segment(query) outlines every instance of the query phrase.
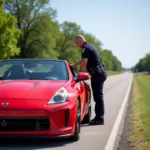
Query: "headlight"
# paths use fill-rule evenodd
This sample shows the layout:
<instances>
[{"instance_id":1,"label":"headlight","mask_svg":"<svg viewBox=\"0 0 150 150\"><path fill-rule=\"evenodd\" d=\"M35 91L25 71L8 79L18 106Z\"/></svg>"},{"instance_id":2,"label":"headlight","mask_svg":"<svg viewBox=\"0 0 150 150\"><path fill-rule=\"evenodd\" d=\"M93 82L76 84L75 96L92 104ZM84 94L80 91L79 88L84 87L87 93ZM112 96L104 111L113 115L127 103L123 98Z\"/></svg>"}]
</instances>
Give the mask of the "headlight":
<instances>
[{"instance_id":1,"label":"headlight","mask_svg":"<svg viewBox=\"0 0 150 150\"><path fill-rule=\"evenodd\" d=\"M64 88L60 88L48 102L48 104L61 103L65 102L68 96L68 93L66 89Z\"/></svg>"}]
</instances>

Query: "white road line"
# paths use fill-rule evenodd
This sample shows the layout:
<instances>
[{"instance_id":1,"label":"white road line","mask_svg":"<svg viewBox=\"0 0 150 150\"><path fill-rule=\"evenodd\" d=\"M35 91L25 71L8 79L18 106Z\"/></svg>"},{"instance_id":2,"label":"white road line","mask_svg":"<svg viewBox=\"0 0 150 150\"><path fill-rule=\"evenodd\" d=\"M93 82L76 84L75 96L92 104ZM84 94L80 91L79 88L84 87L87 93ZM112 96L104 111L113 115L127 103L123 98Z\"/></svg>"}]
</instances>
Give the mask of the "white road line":
<instances>
[{"instance_id":1,"label":"white road line","mask_svg":"<svg viewBox=\"0 0 150 150\"><path fill-rule=\"evenodd\" d=\"M105 150L113 150L116 138L119 128L123 114L125 107L127 103L131 88L132 82L133 79L132 78L128 87L128 89L123 102L118 114L118 115L112 130L107 142L106 147L105 145Z\"/></svg>"}]
</instances>

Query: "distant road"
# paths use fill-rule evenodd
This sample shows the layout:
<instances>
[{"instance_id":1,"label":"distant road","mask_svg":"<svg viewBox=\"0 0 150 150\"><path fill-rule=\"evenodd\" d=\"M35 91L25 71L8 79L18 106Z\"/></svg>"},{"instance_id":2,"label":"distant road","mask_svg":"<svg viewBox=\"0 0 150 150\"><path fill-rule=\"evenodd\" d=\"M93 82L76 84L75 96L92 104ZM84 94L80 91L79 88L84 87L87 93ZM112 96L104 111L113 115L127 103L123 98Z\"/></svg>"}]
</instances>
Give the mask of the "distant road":
<instances>
[{"instance_id":1,"label":"distant road","mask_svg":"<svg viewBox=\"0 0 150 150\"><path fill-rule=\"evenodd\" d=\"M123 73L125 74L111 76L107 78L107 80L105 83L104 89L105 109L105 125L101 126L82 126L81 131L81 137L79 141L73 143L62 140L35 139L15 139L11 140L5 139L0 141L0 150L111 150L112 146L118 147L117 146L117 141L114 146L114 143L115 138L116 134L118 140L118 133L117 133L120 121L121 118L123 122L122 111L120 111L120 107L123 110L124 106L127 106L121 103L125 102L128 91L129 93L128 89L132 79L132 73ZM92 118L94 115L94 103L93 101L92 106L93 107Z\"/></svg>"}]
</instances>

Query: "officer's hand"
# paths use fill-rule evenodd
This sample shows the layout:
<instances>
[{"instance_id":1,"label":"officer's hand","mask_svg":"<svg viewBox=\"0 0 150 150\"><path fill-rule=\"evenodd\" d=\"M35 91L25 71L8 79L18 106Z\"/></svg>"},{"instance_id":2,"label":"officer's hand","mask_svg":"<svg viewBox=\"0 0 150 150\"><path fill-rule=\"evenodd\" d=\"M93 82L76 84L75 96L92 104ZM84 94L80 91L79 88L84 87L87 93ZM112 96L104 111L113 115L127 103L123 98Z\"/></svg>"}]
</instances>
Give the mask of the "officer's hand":
<instances>
[{"instance_id":1,"label":"officer's hand","mask_svg":"<svg viewBox=\"0 0 150 150\"><path fill-rule=\"evenodd\" d=\"M73 64L69 64L71 65L69 66L74 68L76 66Z\"/></svg>"}]
</instances>

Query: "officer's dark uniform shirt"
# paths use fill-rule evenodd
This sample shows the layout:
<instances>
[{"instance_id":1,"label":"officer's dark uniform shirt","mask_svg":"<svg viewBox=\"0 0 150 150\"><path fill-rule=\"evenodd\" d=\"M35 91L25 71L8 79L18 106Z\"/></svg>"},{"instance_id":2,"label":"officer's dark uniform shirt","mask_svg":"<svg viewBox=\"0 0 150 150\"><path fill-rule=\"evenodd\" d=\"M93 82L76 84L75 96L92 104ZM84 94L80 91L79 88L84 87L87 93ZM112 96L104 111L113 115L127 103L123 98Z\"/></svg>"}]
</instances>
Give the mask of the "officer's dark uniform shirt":
<instances>
[{"instance_id":1,"label":"officer's dark uniform shirt","mask_svg":"<svg viewBox=\"0 0 150 150\"><path fill-rule=\"evenodd\" d=\"M88 72L91 67L96 67L98 65L102 65L102 62L99 54L98 51L95 46L89 43L85 42L82 48L82 58L87 58L88 59L87 66L87 70Z\"/></svg>"}]
</instances>

